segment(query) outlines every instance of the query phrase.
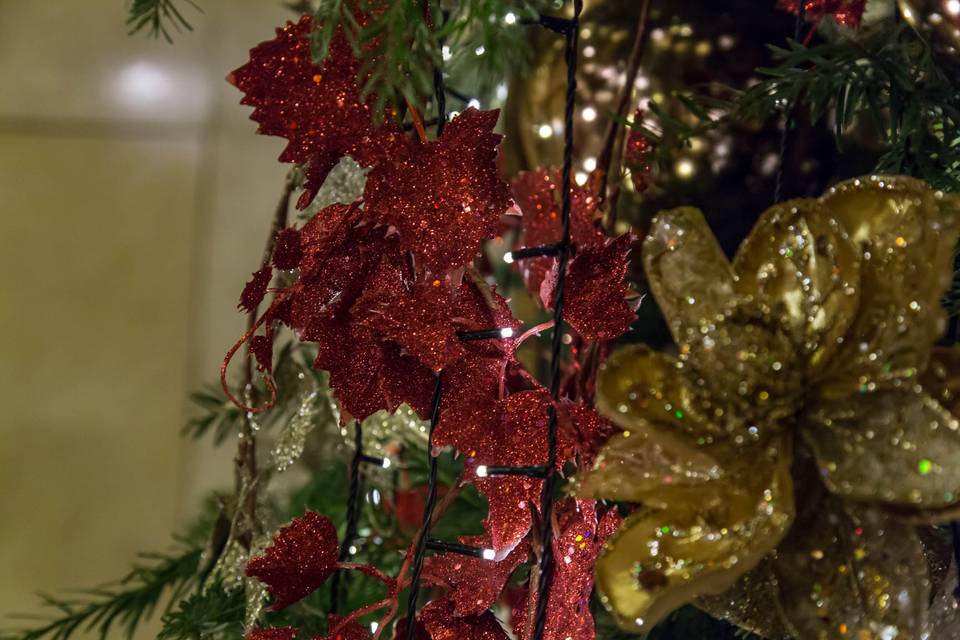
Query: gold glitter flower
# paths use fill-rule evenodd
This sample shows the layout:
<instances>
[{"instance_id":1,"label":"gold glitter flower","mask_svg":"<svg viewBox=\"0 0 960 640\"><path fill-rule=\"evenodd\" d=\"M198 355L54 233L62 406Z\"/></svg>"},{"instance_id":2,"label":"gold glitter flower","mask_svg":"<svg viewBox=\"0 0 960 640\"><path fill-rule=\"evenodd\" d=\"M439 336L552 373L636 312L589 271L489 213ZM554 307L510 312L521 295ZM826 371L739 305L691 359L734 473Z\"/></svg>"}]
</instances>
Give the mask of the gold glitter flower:
<instances>
[{"instance_id":1,"label":"gold glitter flower","mask_svg":"<svg viewBox=\"0 0 960 640\"><path fill-rule=\"evenodd\" d=\"M625 430L605 446L594 469L580 478L580 496L639 503L597 563L597 581L603 600L626 628L644 630L682 603L692 602L771 638L919 638L924 623L932 580L915 522L944 519L960 498L960 424L955 416L958 355L943 356L931 367L931 351L945 324L940 300L951 279L960 198L933 192L921 182L905 177L870 177L845 182L818 199L788 201L765 212L730 264L698 210L683 208L659 214L643 247L649 284L679 348L678 358L637 346L620 350L607 362L599 383L598 407Z\"/></svg>"}]
</instances>

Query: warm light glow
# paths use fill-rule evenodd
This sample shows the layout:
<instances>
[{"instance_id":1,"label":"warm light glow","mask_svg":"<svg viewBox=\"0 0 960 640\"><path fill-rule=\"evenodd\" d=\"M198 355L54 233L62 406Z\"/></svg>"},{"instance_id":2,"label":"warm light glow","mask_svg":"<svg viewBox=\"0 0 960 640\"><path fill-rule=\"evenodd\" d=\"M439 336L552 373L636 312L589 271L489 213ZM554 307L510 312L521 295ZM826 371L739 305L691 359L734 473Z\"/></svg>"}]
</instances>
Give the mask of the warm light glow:
<instances>
[{"instance_id":1,"label":"warm light glow","mask_svg":"<svg viewBox=\"0 0 960 640\"><path fill-rule=\"evenodd\" d=\"M173 82L167 73L156 65L146 62L136 62L123 69L119 75L117 82L118 92L130 103L137 106L142 106L162 100L170 95L173 89Z\"/></svg>"},{"instance_id":2,"label":"warm light glow","mask_svg":"<svg viewBox=\"0 0 960 640\"><path fill-rule=\"evenodd\" d=\"M514 333L514 329L510 327L500 328L500 334L501 338L509 338L513 337Z\"/></svg>"},{"instance_id":3,"label":"warm light glow","mask_svg":"<svg viewBox=\"0 0 960 640\"><path fill-rule=\"evenodd\" d=\"M945 4L945 8L947 13L953 16L960 16L960 0L948 0Z\"/></svg>"},{"instance_id":4,"label":"warm light glow","mask_svg":"<svg viewBox=\"0 0 960 640\"><path fill-rule=\"evenodd\" d=\"M476 469L476 475L480 478L484 478L488 477L488 469L486 465L479 465Z\"/></svg>"},{"instance_id":5,"label":"warm light glow","mask_svg":"<svg viewBox=\"0 0 960 640\"><path fill-rule=\"evenodd\" d=\"M597 159L594 157L587 157L583 163L583 167L586 171L591 172L595 170L597 166Z\"/></svg>"},{"instance_id":6,"label":"warm light glow","mask_svg":"<svg viewBox=\"0 0 960 640\"><path fill-rule=\"evenodd\" d=\"M577 172L575 176L575 181L577 185L581 186L585 185L588 179L588 174L584 172Z\"/></svg>"},{"instance_id":7,"label":"warm light glow","mask_svg":"<svg viewBox=\"0 0 960 640\"><path fill-rule=\"evenodd\" d=\"M355 555L356 554L358 550L356 546L352 545L350 545L348 549L348 553L351 555Z\"/></svg>"},{"instance_id":8,"label":"warm light glow","mask_svg":"<svg viewBox=\"0 0 960 640\"><path fill-rule=\"evenodd\" d=\"M467 106L470 107L474 108L479 109L481 105L480 101L475 98L470 100L469 99Z\"/></svg>"},{"instance_id":9,"label":"warm light glow","mask_svg":"<svg viewBox=\"0 0 960 640\"><path fill-rule=\"evenodd\" d=\"M538 129L538 134L540 137L545 139L550 137L553 133L552 127L548 124L541 124Z\"/></svg>"},{"instance_id":10,"label":"warm light glow","mask_svg":"<svg viewBox=\"0 0 960 640\"><path fill-rule=\"evenodd\" d=\"M694 163L689 159L683 158L678 160L675 166L675 171L677 176L683 179L691 178L695 174L696 168Z\"/></svg>"},{"instance_id":11,"label":"warm light glow","mask_svg":"<svg viewBox=\"0 0 960 640\"><path fill-rule=\"evenodd\" d=\"M496 552L492 549L482 549L482 558L485 560L494 560L496 557Z\"/></svg>"},{"instance_id":12,"label":"warm light glow","mask_svg":"<svg viewBox=\"0 0 960 640\"><path fill-rule=\"evenodd\" d=\"M514 25L517 21L517 17L513 12L508 12L504 17L504 22L509 25Z\"/></svg>"},{"instance_id":13,"label":"warm light glow","mask_svg":"<svg viewBox=\"0 0 960 640\"><path fill-rule=\"evenodd\" d=\"M443 60L448 61L452 58L452 54L451 50L449 46L444 45L441 51Z\"/></svg>"},{"instance_id":14,"label":"warm light glow","mask_svg":"<svg viewBox=\"0 0 960 640\"><path fill-rule=\"evenodd\" d=\"M582 111L582 116L585 122L591 122L595 120L597 116L597 111L592 107L587 106Z\"/></svg>"},{"instance_id":15,"label":"warm light glow","mask_svg":"<svg viewBox=\"0 0 960 640\"><path fill-rule=\"evenodd\" d=\"M583 52L584 57L589 58L593 57L596 53L595 47L587 45L589 46L584 47Z\"/></svg>"},{"instance_id":16,"label":"warm light glow","mask_svg":"<svg viewBox=\"0 0 960 640\"><path fill-rule=\"evenodd\" d=\"M475 49L475 54L478 56L482 56L485 52L485 48L481 45Z\"/></svg>"},{"instance_id":17,"label":"warm light glow","mask_svg":"<svg viewBox=\"0 0 960 640\"><path fill-rule=\"evenodd\" d=\"M506 252L503 257L504 262L508 264L512 264L514 262L514 258L513 257L512 252Z\"/></svg>"},{"instance_id":18,"label":"warm light glow","mask_svg":"<svg viewBox=\"0 0 960 640\"><path fill-rule=\"evenodd\" d=\"M385 469L389 469L392 465L392 463L390 459L386 457L384 457L382 463L382 467Z\"/></svg>"}]
</instances>

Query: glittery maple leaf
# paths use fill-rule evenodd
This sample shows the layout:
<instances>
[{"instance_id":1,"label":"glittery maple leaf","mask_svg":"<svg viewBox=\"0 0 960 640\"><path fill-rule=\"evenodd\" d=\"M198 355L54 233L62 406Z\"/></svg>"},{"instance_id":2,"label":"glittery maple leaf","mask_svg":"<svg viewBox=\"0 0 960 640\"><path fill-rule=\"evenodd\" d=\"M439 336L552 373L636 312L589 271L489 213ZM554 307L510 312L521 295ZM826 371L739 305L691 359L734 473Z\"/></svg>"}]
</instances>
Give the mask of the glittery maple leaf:
<instances>
[{"instance_id":1,"label":"glittery maple leaf","mask_svg":"<svg viewBox=\"0 0 960 640\"><path fill-rule=\"evenodd\" d=\"M619 527L621 520L615 510L607 511L599 520L595 501L567 498L557 505L559 531L553 542L554 560L554 573L547 606L547 621L543 640L593 640L595 636L595 627L589 604L594 582L593 567L605 542ZM512 618L515 632L521 640L528 639L527 619L524 612L536 607L536 597L529 601L525 595L516 598Z\"/></svg>"},{"instance_id":2,"label":"glittery maple leaf","mask_svg":"<svg viewBox=\"0 0 960 640\"><path fill-rule=\"evenodd\" d=\"M280 610L303 598L322 585L335 569L338 558L338 543L336 529L330 520L316 512L309 511L295 519L275 535L272 542L263 555L251 559L247 566L247 576L256 577L265 584L273 597L273 610Z\"/></svg>"},{"instance_id":3,"label":"glittery maple leaf","mask_svg":"<svg viewBox=\"0 0 960 640\"><path fill-rule=\"evenodd\" d=\"M649 138L641 130L631 129L627 136L624 154L624 164L630 171L630 177L636 192L642 193L648 189L651 183L651 161L650 156L653 149L653 145ZM639 108L635 112L633 119L635 123L642 123L646 112Z\"/></svg>"},{"instance_id":4,"label":"glittery maple leaf","mask_svg":"<svg viewBox=\"0 0 960 640\"><path fill-rule=\"evenodd\" d=\"M805 17L811 21L818 21L826 16L832 16L838 23L855 28L859 27L866 7L866 0L805 0ZM778 8L797 14L801 0L778 0Z\"/></svg>"},{"instance_id":5,"label":"glittery maple leaf","mask_svg":"<svg viewBox=\"0 0 960 640\"><path fill-rule=\"evenodd\" d=\"M303 255L300 234L297 229L288 227L280 230L276 236L272 259L274 267L279 270L291 270L298 267Z\"/></svg>"},{"instance_id":6,"label":"glittery maple leaf","mask_svg":"<svg viewBox=\"0 0 960 640\"><path fill-rule=\"evenodd\" d=\"M442 274L453 268L468 264L479 251L481 241L496 235L500 216L508 207L510 200L508 187L499 176L496 164L497 149L502 136L492 133L499 112L469 108L452 120L438 140L425 142L407 140L405 148L376 165L368 175L364 193L365 209L372 220L393 226L398 230L402 247L414 254L418 263L435 274Z\"/></svg>"},{"instance_id":7,"label":"glittery maple leaf","mask_svg":"<svg viewBox=\"0 0 960 640\"><path fill-rule=\"evenodd\" d=\"M265 628L253 629L245 635L245 640L294 640L298 634L298 630L293 627L277 627L275 628Z\"/></svg>"},{"instance_id":8,"label":"glittery maple leaf","mask_svg":"<svg viewBox=\"0 0 960 640\"><path fill-rule=\"evenodd\" d=\"M594 408L581 402L564 399L559 404L559 416L560 437L557 443L568 443L572 446L561 448L563 458L579 457L581 467L589 469L601 446L615 433L620 429L598 413Z\"/></svg>"},{"instance_id":9,"label":"glittery maple leaf","mask_svg":"<svg viewBox=\"0 0 960 640\"><path fill-rule=\"evenodd\" d=\"M439 371L464 353L455 332L451 312L451 293L443 281L436 279L405 284L401 270L396 265L384 264L373 276L368 284L367 293L354 305L353 313L362 324L376 330L379 335L395 342L429 368Z\"/></svg>"},{"instance_id":10,"label":"glittery maple leaf","mask_svg":"<svg viewBox=\"0 0 960 640\"><path fill-rule=\"evenodd\" d=\"M457 617L454 611L454 603L447 599L430 602L421 612L418 621L428 633L431 640L509 640L508 636L494 615L489 611L478 615Z\"/></svg>"},{"instance_id":11,"label":"glittery maple leaf","mask_svg":"<svg viewBox=\"0 0 960 640\"><path fill-rule=\"evenodd\" d=\"M521 173L512 182L512 193L515 201L522 213L522 230L517 247L532 247L559 242L562 237L561 212L561 175L558 169L542 169ZM571 189L571 240L578 245L590 245L602 243L605 237L596 225L598 206L598 201L590 190L574 185ZM522 261L519 265L528 290L536 294L555 261L551 258L535 258Z\"/></svg>"},{"instance_id":12,"label":"glittery maple leaf","mask_svg":"<svg viewBox=\"0 0 960 640\"><path fill-rule=\"evenodd\" d=\"M278 29L276 38L262 43L251 50L249 62L231 73L227 79L245 94L241 103L255 107L250 118L259 123L258 133L286 138L289 142L280 157L281 161L305 165L305 192L296 206L302 209L312 200L329 172L344 155L352 156L361 166L367 167L399 147L404 136L397 126L390 122L376 127L371 114L374 95L361 100L357 80L359 61L339 27L331 40L328 55L320 66L313 62L310 35L314 27L312 20L306 15L297 22ZM366 17L358 13L355 17L361 25L366 22Z\"/></svg>"},{"instance_id":13,"label":"glittery maple leaf","mask_svg":"<svg viewBox=\"0 0 960 640\"><path fill-rule=\"evenodd\" d=\"M481 289L478 285L472 282L462 282L456 296L455 306L452 312L454 321L459 331L473 331L494 328L510 328L516 333L522 325L513 315L506 300L496 292L494 287ZM472 356L513 360L513 353L516 339L502 338L503 339L472 341L463 344L464 350Z\"/></svg>"},{"instance_id":14,"label":"glittery maple leaf","mask_svg":"<svg viewBox=\"0 0 960 640\"><path fill-rule=\"evenodd\" d=\"M240 301L238 305L238 309L251 314L260 304L264 298L272 278L272 268L266 265L252 274L251 278L246 284L241 294Z\"/></svg>"},{"instance_id":15,"label":"glittery maple leaf","mask_svg":"<svg viewBox=\"0 0 960 640\"><path fill-rule=\"evenodd\" d=\"M454 602L454 615L459 617L479 614L489 609L497 599L514 570L527 559L530 549L529 543L518 544L504 559L498 561L488 560L449 553L430 557L425 564L423 576L425 581L429 584L448 588L447 598ZM483 548L491 548L491 539L489 533L478 536L467 536L459 538L462 543Z\"/></svg>"},{"instance_id":16,"label":"glittery maple leaf","mask_svg":"<svg viewBox=\"0 0 960 640\"><path fill-rule=\"evenodd\" d=\"M586 340L609 340L617 338L628 330L635 318L634 310L629 306L625 298L628 292L626 278L629 265L629 255L633 238L630 233L600 244L581 247L568 266L564 302L564 318ZM541 290L545 306L553 308L557 269L545 280Z\"/></svg>"}]
</instances>

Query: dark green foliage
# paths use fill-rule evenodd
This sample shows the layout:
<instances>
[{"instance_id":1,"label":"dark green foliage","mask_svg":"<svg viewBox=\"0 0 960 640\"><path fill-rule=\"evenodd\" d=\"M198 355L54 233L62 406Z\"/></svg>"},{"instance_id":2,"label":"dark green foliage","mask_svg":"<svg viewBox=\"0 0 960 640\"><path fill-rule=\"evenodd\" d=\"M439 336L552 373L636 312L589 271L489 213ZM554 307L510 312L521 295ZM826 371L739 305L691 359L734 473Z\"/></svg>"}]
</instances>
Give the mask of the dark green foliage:
<instances>
[{"instance_id":1,"label":"dark green foliage","mask_svg":"<svg viewBox=\"0 0 960 640\"><path fill-rule=\"evenodd\" d=\"M55 597L41 594L44 604L57 610L48 620L26 630L3 632L1 637L22 640L66 640L78 632L91 632L104 639L115 629L121 629L129 639L143 620L150 617L164 597L172 604L182 598L196 581L202 549L190 546L177 553L165 554L141 554L140 561L124 579L115 584L77 592L73 597Z\"/></svg>"},{"instance_id":2,"label":"dark green foliage","mask_svg":"<svg viewBox=\"0 0 960 640\"><path fill-rule=\"evenodd\" d=\"M876 167L877 172L906 174L921 178L937 188L960 190L960 94L956 89L956 80L934 55L928 43L908 26L888 20L864 31L856 38L845 38L808 48L792 42L787 48L773 48L778 66L759 70L766 79L735 98L735 114L742 118L766 118L782 111L796 110L814 122L832 116L839 145L853 128L865 128L879 137L885 150Z\"/></svg>"},{"instance_id":3,"label":"dark green foliage","mask_svg":"<svg viewBox=\"0 0 960 640\"><path fill-rule=\"evenodd\" d=\"M229 402L219 386L209 385L204 388L190 394L190 401L202 412L197 416L190 419L184 427L181 433L195 439L199 439L211 431L215 445L221 445L227 437L239 432L243 416L239 408Z\"/></svg>"},{"instance_id":4,"label":"dark green foliage","mask_svg":"<svg viewBox=\"0 0 960 640\"><path fill-rule=\"evenodd\" d=\"M195 593L181 601L176 609L163 616L163 628L158 636L159 640L241 640L244 634L243 627L245 600L242 590L227 592L217 584L199 593Z\"/></svg>"},{"instance_id":5,"label":"dark green foliage","mask_svg":"<svg viewBox=\"0 0 960 640\"><path fill-rule=\"evenodd\" d=\"M362 60L361 77L370 76L363 88L365 94L377 94L376 112L381 114L387 101L396 106L408 101L416 106L433 93L434 68L444 68L458 77L470 76L475 94L479 94L493 82L502 80L507 73L523 68L530 56L528 28L522 22L535 20L541 11L553 5L550 0L462 0L456 3L429 1L430 25L426 18L423 4L414 2L388 2L363 28L356 20L351 8L355 4L347 0L324 0L315 14L317 24L323 26L315 32L314 43L315 57L318 61L324 58L337 27L342 27L346 37ZM360 2L361 7L376 4Z\"/></svg>"},{"instance_id":6,"label":"dark green foliage","mask_svg":"<svg viewBox=\"0 0 960 640\"><path fill-rule=\"evenodd\" d=\"M161 36L169 43L173 42L170 32L170 27L180 33L184 30L192 31L192 27L183 14L177 7L178 0L132 0L129 4L127 23L130 35L146 30L151 37L157 38ZM201 11L200 7L191 0L181 0L197 11Z\"/></svg>"}]
</instances>

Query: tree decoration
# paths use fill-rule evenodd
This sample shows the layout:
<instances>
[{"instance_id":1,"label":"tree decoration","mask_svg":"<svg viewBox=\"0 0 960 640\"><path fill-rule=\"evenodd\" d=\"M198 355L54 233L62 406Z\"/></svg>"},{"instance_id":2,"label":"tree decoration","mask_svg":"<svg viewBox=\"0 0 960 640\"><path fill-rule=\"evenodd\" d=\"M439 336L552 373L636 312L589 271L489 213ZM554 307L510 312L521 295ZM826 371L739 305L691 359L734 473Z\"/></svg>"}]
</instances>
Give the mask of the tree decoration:
<instances>
[{"instance_id":1,"label":"tree decoration","mask_svg":"<svg viewBox=\"0 0 960 640\"><path fill-rule=\"evenodd\" d=\"M227 79L245 94L242 103L256 107L250 118L259 123L258 133L286 138L289 142L279 160L305 165L305 192L297 203L301 210L308 205L330 171L342 157L348 155L366 168L394 150L404 137L389 121L375 125L371 108L376 96L361 99L357 83L360 64L342 31L338 28L329 45L327 58L319 66L312 61L311 41L314 25L311 17L306 16L277 30L277 38L252 49L250 62L232 72ZM353 17L361 26L369 18L358 11Z\"/></svg>"},{"instance_id":2,"label":"tree decoration","mask_svg":"<svg viewBox=\"0 0 960 640\"><path fill-rule=\"evenodd\" d=\"M944 54L954 65L960 54L960 7L947 0L898 0L897 4L901 15L906 22L929 38L937 51Z\"/></svg>"},{"instance_id":3,"label":"tree decoration","mask_svg":"<svg viewBox=\"0 0 960 640\"><path fill-rule=\"evenodd\" d=\"M581 496L641 503L641 508L626 520L596 566L603 599L627 629L646 629L678 605L738 585L739 593L750 590L755 607L735 621L775 638L779 628L796 637L856 637L882 628L905 637L921 637L930 588L921 540L904 518L941 521L960 499L960 422L921 381L944 323L939 301L949 281L960 201L909 178L872 176L839 184L820 199L785 202L766 211L730 265L697 210L679 209L658 215L644 244L644 263L654 296L664 313L680 352L678 359L638 346L614 354L601 377L597 405L624 430L603 447L594 469L579 480ZM756 623L771 611L781 612L773 628Z\"/></svg>"},{"instance_id":4,"label":"tree decoration","mask_svg":"<svg viewBox=\"0 0 960 640\"><path fill-rule=\"evenodd\" d=\"M338 558L337 532L330 520L315 512L308 512L279 531L263 555L252 559L248 565L247 572L249 576L255 577L266 583L274 599L273 610L282 609L301 599L322 585L334 571Z\"/></svg>"},{"instance_id":5,"label":"tree decoration","mask_svg":"<svg viewBox=\"0 0 960 640\"><path fill-rule=\"evenodd\" d=\"M866 6L868 0L803 0L806 20L818 23L825 17L829 16L834 18L838 23L848 27L857 28L861 23ZM778 8L794 13L798 13L801 0L778 0Z\"/></svg>"}]
</instances>

